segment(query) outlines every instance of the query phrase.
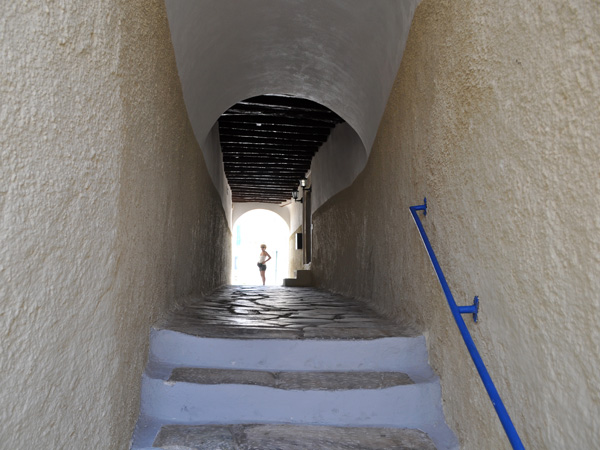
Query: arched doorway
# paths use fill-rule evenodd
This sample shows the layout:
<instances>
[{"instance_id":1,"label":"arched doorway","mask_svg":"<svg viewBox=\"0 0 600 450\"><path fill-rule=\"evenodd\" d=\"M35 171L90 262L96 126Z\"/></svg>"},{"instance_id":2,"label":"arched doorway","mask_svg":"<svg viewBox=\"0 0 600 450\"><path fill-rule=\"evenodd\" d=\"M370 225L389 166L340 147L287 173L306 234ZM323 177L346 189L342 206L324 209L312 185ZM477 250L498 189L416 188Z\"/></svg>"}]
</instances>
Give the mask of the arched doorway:
<instances>
[{"instance_id":1,"label":"arched doorway","mask_svg":"<svg viewBox=\"0 0 600 450\"><path fill-rule=\"evenodd\" d=\"M233 285L259 285L261 281L256 263L257 263L261 244L267 244L267 251L273 259L267 264L266 285L279 285L283 284L283 278L287 277L289 260L288 256L289 248L289 226L281 216L274 212L263 209L255 209L241 215L234 223L232 237L232 272L231 279Z\"/></svg>"}]
</instances>

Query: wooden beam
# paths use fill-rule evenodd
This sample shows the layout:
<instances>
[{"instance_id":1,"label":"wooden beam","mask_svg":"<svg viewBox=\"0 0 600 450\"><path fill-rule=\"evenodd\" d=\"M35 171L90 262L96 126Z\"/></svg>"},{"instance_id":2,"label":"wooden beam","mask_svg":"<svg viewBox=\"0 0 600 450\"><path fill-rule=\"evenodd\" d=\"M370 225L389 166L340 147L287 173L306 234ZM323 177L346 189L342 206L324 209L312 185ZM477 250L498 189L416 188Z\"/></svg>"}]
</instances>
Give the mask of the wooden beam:
<instances>
[{"instance_id":1,"label":"wooden beam","mask_svg":"<svg viewBox=\"0 0 600 450\"><path fill-rule=\"evenodd\" d=\"M339 116L327 108L312 101L284 95L264 95L248 99L235 105L223 114L218 122L225 173L232 192L232 199L236 202L256 201L260 202L279 203L289 200L292 192L310 168L312 158L328 137L332 128L343 121Z\"/></svg>"},{"instance_id":2,"label":"wooden beam","mask_svg":"<svg viewBox=\"0 0 600 450\"><path fill-rule=\"evenodd\" d=\"M253 97L240 102L246 104L257 104L265 106L270 106L274 107L279 106L283 107L304 108L310 110L314 109L322 111L330 111L328 108L311 100L285 95L268 94Z\"/></svg>"},{"instance_id":3,"label":"wooden beam","mask_svg":"<svg viewBox=\"0 0 600 450\"><path fill-rule=\"evenodd\" d=\"M227 174L227 180L240 182L246 184L251 184L263 181L278 184L285 184L294 182L296 186L301 178L303 178L305 172L301 172L300 175L285 173L287 174L279 174L259 172L238 171Z\"/></svg>"},{"instance_id":4,"label":"wooden beam","mask_svg":"<svg viewBox=\"0 0 600 450\"><path fill-rule=\"evenodd\" d=\"M247 155L243 155L231 153L223 154L223 163L245 163L247 162L252 163L275 164L292 164L305 165L310 163L310 159L305 157L299 158L288 155L275 157L268 155L261 155L257 154Z\"/></svg>"},{"instance_id":5,"label":"wooden beam","mask_svg":"<svg viewBox=\"0 0 600 450\"><path fill-rule=\"evenodd\" d=\"M277 197L271 198L266 198L262 196L249 196L233 197L232 200L234 203L238 203L255 202L261 203L280 204L290 199L288 198Z\"/></svg>"},{"instance_id":6,"label":"wooden beam","mask_svg":"<svg viewBox=\"0 0 600 450\"><path fill-rule=\"evenodd\" d=\"M323 140L315 139L300 139L299 137L293 136L284 137L276 136L257 135L253 136L248 134L228 134L222 135L220 139L221 145L231 143L235 144L243 142L248 142L269 144L300 145L320 146L323 142Z\"/></svg>"},{"instance_id":7,"label":"wooden beam","mask_svg":"<svg viewBox=\"0 0 600 450\"><path fill-rule=\"evenodd\" d=\"M266 173L286 173L290 171L296 171L300 170L307 171L311 167L308 165L287 165L275 164L267 165L255 163L225 163L225 173L232 173L232 171L239 171L243 172L254 171L260 171Z\"/></svg>"},{"instance_id":8,"label":"wooden beam","mask_svg":"<svg viewBox=\"0 0 600 450\"><path fill-rule=\"evenodd\" d=\"M294 189L285 187L280 187L261 185L263 186L250 186L230 185L232 191L238 194L242 192L257 193L263 192L269 195L285 195L291 197L292 193Z\"/></svg>"},{"instance_id":9,"label":"wooden beam","mask_svg":"<svg viewBox=\"0 0 600 450\"><path fill-rule=\"evenodd\" d=\"M233 149L255 149L276 150L306 152L316 152L319 147L314 145L286 144L273 144L269 143L247 142L231 143L233 142L226 142L221 144L222 150L225 151Z\"/></svg>"},{"instance_id":10,"label":"wooden beam","mask_svg":"<svg viewBox=\"0 0 600 450\"><path fill-rule=\"evenodd\" d=\"M318 127L329 126L331 129L335 124L340 123L335 120L322 120L300 119L281 117L277 117L254 115L227 115L225 112L219 119L219 123L231 124L234 123L250 123L272 125L281 125L302 126L307 127L314 126Z\"/></svg>"},{"instance_id":11,"label":"wooden beam","mask_svg":"<svg viewBox=\"0 0 600 450\"><path fill-rule=\"evenodd\" d=\"M300 119L316 120L334 124L339 123L342 121L338 116L327 111L305 111L298 109L291 108L283 110L279 109L275 109L268 107L250 107L243 105L237 104L223 113L221 117L230 117L234 116L266 118L287 118L295 120Z\"/></svg>"},{"instance_id":12,"label":"wooden beam","mask_svg":"<svg viewBox=\"0 0 600 450\"><path fill-rule=\"evenodd\" d=\"M220 133L221 139L236 136L234 137L251 136L256 138L260 137L291 140L312 141L322 143L328 139L328 133L307 133L266 130L254 129L246 129L224 128L219 131Z\"/></svg>"},{"instance_id":13,"label":"wooden beam","mask_svg":"<svg viewBox=\"0 0 600 450\"><path fill-rule=\"evenodd\" d=\"M235 195L247 194L254 195L277 196L292 197L292 190L286 189L278 189L280 190L262 188L252 189L247 189L243 187L238 187L234 189L232 187L232 193Z\"/></svg>"},{"instance_id":14,"label":"wooden beam","mask_svg":"<svg viewBox=\"0 0 600 450\"><path fill-rule=\"evenodd\" d=\"M291 159L301 161L311 161L314 156L315 152L308 152L304 151L300 152L292 152L262 149L258 148L253 149L232 149L223 151L223 157L250 158L265 158L269 160L282 160Z\"/></svg>"},{"instance_id":15,"label":"wooden beam","mask_svg":"<svg viewBox=\"0 0 600 450\"><path fill-rule=\"evenodd\" d=\"M262 192L256 191L258 192L242 192L236 193L232 192L232 197L242 197L240 196L249 197L258 197L262 198L281 199L280 201L284 201L291 198L292 196L291 192Z\"/></svg>"},{"instance_id":16,"label":"wooden beam","mask_svg":"<svg viewBox=\"0 0 600 450\"><path fill-rule=\"evenodd\" d=\"M229 183L233 185L267 185L279 187L297 187L301 178L302 177L289 177L283 178L277 177L269 177L265 176L261 177L254 177L250 178L245 176L239 176L228 176L227 178Z\"/></svg>"},{"instance_id":17,"label":"wooden beam","mask_svg":"<svg viewBox=\"0 0 600 450\"><path fill-rule=\"evenodd\" d=\"M250 192L243 191L237 192L232 192L232 196L235 197L243 196L250 197L275 198L280 198L284 200L287 199L292 198L292 194L291 191L283 192L254 191Z\"/></svg>"},{"instance_id":18,"label":"wooden beam","mask_svg":"<svg viewBox=\"0 0 600 450\"><path fill-rule=\"evenodd\" d=\"M257 158L252 155L243 155L240 157L236 157L237 155L230 156L229 155L223 155L223 163L227 165L246 164L254 164L259 166L268 167L279 166L283 167L294 166L310 166L310 159L284 158Z\"/></svg>"},{"instance_id":19,"label":"wooden beam","mask_svg":"<svg viewBox=\"0 0 600 450\"><path fill-rule=\"evenodd\" d=\"M233 123L219 122L219 130L249 130L255 132L266 132L289 133L300 133L324 135L328 136L332 127L326 126L303 126L296 124L291 124L271 125L265 124L259 125L255 123L249 123L245 122Z\"/></svg>"},{"instance_id":20,"label":"wooden beam","mask_svg":"<svg viewBox=\"0 0 600 450\"><path fill-rule=\"evenodd\" d=\"M252 173L250 174L259 173L289 173L290 170L307 172L310 168L310 164L302 165L289 165L285 166L281 165L265 165L258 163L239 164L231 163L227 163L225 170L226 173Z\"/></svg>"},{"instance_id":21,"label":"wooden beam","mask_svg":"<svg viewBox=\"0 0 600 450\"><path fill-rule=\"evenodd\" d=\"M232 195L239 196L243 195L252 196L261 196L275 198L277 197L290 198L292 197L292 191L280 191L258 190L249 191L247 190L239 190L233 191L232 189Z\"/></svg>"},{"instance_id":22,"label":"wooden beam","mask_svg":"<svg viewBox=\"0 0 600 450\"><path fill-rule=\"evenodd\" d=\"M271 175L286 179L295 178L293 179L298 179L302 178L302 175L308 171L308 168L269 169L265 169L261 167L254 167L234 168L229 167L225 171L228 178L240 175L247 177L254 177L264 175Z\"/></svg>"},{"instance_id":23,"label":"wooden beam","mask_svg":"<svg viewBox=\"0 0 600 450\"><path fill-rule=\"evenodd\" d=\"M285 157L290 155L274 155L254 153L252 154L247 154L244 156L242 155L243 158L259 159L262 161L279 161L283 162ZM304 159L300 158L295 158L296 161L303 162L309 165L312 159L308 157ZM230 157L237 157L237 154L225 154L223 159ZM229 162L233 162L240 161L240 159L236 159L232 161L226 161Z\"/></svg>"},{"instance_id":24,"label":"wooden beam","mask_svg":"<svg viewBox=\"0 0 600 450\"><path fill-rule=\"evenodd\" d=\"M273 185L292 185L297 186L300 179L304 178L305 171L300 171L296 173L275 174L271 173L261 173L257 172L251 173L245 171L241 172L234 172L226 174L229 182L236 184L258 184L263 183Z\"/></svg>"},{"instance_id":25,"label":"wooden beam","mask_svg":"<svg viewBox=\"0 0 600 450\"><path fill-rule=\"evenodd\" d=\"M269 190L269 186L259 186L255 189L248 189L248 186L233 186L231 188L233 193L248 192L269 194L270 195L284 195L287 197L291 197L294 188L286 188L288 187L280 188L276 188L272 186Z\"/></svg>"},{"instance_id":26,"label":"wooden beam","mask_svg":"<svg viewBox=\"0 0 600 450\"><path fill-rule=\"evenodd\" d=\"M295 168L310 168L310 164L300 161L283 162L279 161L270 161L268 162L252 160L245 160L241 161L224 161L224 166L230 168L234 167L238 167L242 169L252 167L261 168L267 170L267 169L286 168L292 167Z\"/></svg>"}]
</instances>

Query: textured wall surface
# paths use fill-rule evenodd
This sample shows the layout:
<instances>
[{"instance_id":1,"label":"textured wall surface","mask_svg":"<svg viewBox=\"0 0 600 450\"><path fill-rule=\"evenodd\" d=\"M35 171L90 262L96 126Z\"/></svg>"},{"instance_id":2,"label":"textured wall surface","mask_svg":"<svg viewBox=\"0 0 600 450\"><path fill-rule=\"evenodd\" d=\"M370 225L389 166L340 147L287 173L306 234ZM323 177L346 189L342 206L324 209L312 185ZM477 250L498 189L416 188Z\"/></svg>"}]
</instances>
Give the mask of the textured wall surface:
<instances>
[{"instance_id":1,"label":"textured wall surface","mask_svg":"<svg viewBox=\"0 0 600 450\"><path fill-rule=\"evenodd\" d=\"M304 268L303 261L303 253L302 249L296 249L296 233L302 233L302 227L298 227L290 236L289 241L289 264L288 277L293 278L295 277L295 271L300 270Z\"/></svg>"},{"instance_id":2,"label":"textured wall surface","mask_svg":"<svg viewBox=\"0 0 600 450\"><path fill-rule=\"evenodd\" d=\"M150 326L178 296L224 284L230 265L230 235L220 199L209 177L185 112L164 6L160 1L59 1L2 2L0 6L0 212L0 348L0 432L3 449L127 449L138 410L139 381L145 360Z\"/></svg>"},{"instance_id":3,"label":"textured wall surface","mask_svg":"<svg viewBox=\"0 0 600 450\"><path fill-rule=\"evenodd\" d=\"M368 298L380 311L418 323L428 338L432 365L442 377L446 418L460 438L464 449L504 449L510 447L454 324L408 209L427 196L431 207L423 222L459 304L469 304L475 294L481 297L480 324L467 323L528 449L591 449L597 446L600 399L600 218L600 128L597 115L600 108L600 9L596 1L509 0L501 5L480 0L453 2L423 0L417 9L398 75L366 169L352 186L329 200L315 213L313 270L323 287Z\"/></svg>"}]
</instances>

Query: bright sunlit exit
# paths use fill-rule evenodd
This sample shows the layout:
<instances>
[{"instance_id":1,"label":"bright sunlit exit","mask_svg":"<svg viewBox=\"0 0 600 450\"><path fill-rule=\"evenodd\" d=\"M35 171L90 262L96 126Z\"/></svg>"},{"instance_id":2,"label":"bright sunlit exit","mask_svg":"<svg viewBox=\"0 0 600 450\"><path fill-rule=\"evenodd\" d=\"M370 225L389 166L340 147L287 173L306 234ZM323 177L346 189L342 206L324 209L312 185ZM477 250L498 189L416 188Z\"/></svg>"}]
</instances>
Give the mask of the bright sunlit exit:
<instances>
[{"instance_id":1,"label":"bright sunlit exit","mask_svg":"<svg viewBox=\"0 0 600 450\"><path fill-rule=\"evenodd\" d=\"M232 284L237 285L261 285L262 282L257 264L261 250L261 244L265 244L272 259L267 262L266 279L266 285L282 285L284 280L288 275L289 229L284 219L272 211L257 209L243 214L235 223L233 229L233 238L232 247L233 253Z\"/></svg>"}]
</instances>

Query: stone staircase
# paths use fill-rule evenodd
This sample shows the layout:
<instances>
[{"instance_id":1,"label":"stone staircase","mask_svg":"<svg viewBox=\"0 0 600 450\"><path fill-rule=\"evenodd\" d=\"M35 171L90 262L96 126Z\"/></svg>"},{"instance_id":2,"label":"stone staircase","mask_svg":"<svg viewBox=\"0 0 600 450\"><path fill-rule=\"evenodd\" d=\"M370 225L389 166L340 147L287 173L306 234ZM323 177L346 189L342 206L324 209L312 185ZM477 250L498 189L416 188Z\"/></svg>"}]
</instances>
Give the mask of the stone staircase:
<instances>
[{"instance_id":1,"label":"stone staircase","mask_svg":"<svg viewBox=\"0 0 600 450\"><path fill-rule=\"evenodd\" d=\"M444 422L439 381L428 366L425 339L380 318L358 301L306 288L227 287L204 299L191 299L166 322L151 331L149 363L143 376L141 410L132 445L133 449L343 449L458 449L456 438Z\"/></svg>"},{"instance_id":2,"label":"stone staircase","mask_svg":"<svg viewBox=\"0 0 600 450\"><path fill-rule=\"evenodd\" d=\"M287 287L309 287L313 286L313 283L311 270L307 269L294 270L295 276L294 278L285 278L283 281L283 285Z\"/></svg>"}]
</instances>

